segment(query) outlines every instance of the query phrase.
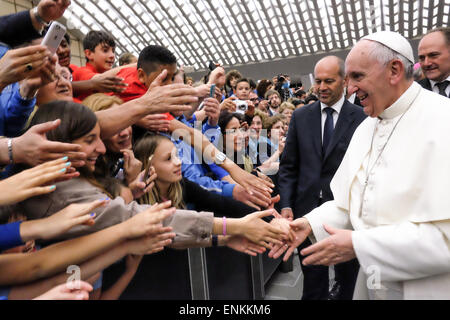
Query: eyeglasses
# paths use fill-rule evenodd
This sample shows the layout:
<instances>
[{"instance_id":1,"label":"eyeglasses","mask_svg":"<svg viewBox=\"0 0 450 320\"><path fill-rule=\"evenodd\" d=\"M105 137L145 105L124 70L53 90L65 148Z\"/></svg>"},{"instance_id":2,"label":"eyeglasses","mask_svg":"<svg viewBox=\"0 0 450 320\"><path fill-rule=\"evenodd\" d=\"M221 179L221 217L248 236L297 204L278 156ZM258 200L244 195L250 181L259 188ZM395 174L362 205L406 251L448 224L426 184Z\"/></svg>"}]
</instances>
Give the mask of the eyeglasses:
<instances>
[{"instance_id":1,"label":"eyeglasses","mask_svg":"<svg viewBox=\"0 0 450 320\"><path fill-rule=\"evenodd\" d=\"M55 75L55 81L59 82L58 81L62 78L68 81L72 82L73 79L72 74L68 73L62 73L59 75Z\"/></svg>"}]
</instances>

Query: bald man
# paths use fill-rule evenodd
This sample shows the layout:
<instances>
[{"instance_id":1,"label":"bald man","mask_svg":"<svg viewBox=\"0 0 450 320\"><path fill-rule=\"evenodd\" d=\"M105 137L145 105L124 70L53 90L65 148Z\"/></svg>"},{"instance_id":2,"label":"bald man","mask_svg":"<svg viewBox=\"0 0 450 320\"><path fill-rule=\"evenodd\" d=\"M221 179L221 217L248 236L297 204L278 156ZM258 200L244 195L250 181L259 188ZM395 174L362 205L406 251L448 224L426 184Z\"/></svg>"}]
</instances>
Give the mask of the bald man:
<instances>
[{"instance_id":1,"label":"bald man","mask_svg":"<svg viewBox=\"0 0 450 320\"><path fill-rule=\"evenodd\" d=\"M317 243L299 252L305 256L304 263L308 265L332 265L358 258L360 269L354 295L354 299L450 299L450 199L447 194L450 189L450 150L448 146L450 109L450 100L423 88L413 80L414 57L410 43L397 32L381 31L365 37L356 44L347 57L346 68L349 90L356 93L369 117L364 120L355 132L344 158L331 183L334 200L326 203L291 224L299 239L290 245L285 259L308 236ZM269 255L278 256L285 248L278 246Z\"/></svg>"},{"instance_id":2,"label":"bald man","mask_svg":"<svg viewBox=\"0 0 450 320\"><path fill-rule=\"evenodd\" d=\"M354 131L365 117L362 107L353 105L344 98L344 63L340 58L333 56L327 56L317 63L314 70L316 91L320 100L297 110L292 115L286 144L280 164L279 177L279 184L281 200L282 215L288 219L299 218L325 202L333 199L329 184L341 162ZM302 266L304 278L303 294L302 299L307 300L319 300L327 299L340 300L351 299L357 274L358 266L356 259L335 267L335 285L329 293L329 287L328 266ZM299 248L300 250L312 243L305 242ZM304 261L301 255L300 262Z\"/></svg>"},{"instance_id":3,"label":"bald man","mask_svg":"<svg viewBox=\"0 0 450 320\"><path fill-rule=\"evenodd\" d=\"M433 91L446 97L450 97L450 27L431 30L423 37L419 43L418 49L419 61L424 74L426 78L418 82L426 89Z\"/></svg>"}]
</instances>

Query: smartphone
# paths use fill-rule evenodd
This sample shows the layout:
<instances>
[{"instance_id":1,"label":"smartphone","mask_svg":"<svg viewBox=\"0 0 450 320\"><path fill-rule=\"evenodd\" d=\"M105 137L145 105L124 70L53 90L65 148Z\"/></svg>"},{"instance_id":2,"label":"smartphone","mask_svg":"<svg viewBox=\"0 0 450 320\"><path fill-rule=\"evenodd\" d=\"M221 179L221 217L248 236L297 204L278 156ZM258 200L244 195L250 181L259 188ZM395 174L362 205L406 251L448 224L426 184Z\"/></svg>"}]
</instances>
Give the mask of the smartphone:
<instances>
[{"instance_id":1,"label":"smartphone","mask_svg":"<svg viewBox=\"0 0 450 320\"><path fill-rule=\"evenodd\" d=\"M151 155L148 159L148 164L145 170L144 177L144 181L146 184L146 180L150 177L148 177L151 165L151 161L153 157L153 155Z\"/></svg>"},{"instance_id":2,"label":"smartphone","mask_svg":"<svg viewBox=\"0 0 450 320\"><path fill-rule=\"evenodd\" d=\"M44 38L41 44L47 46L47 47L52 54L53 55L55 54L66 32L66 27L56 21L54 21L51 25Z\"/></svg>"},{"instance_id":3,"label":"smartphone","mask_svg":"<svg viewBox=\"0 0 450 320\"><path fill-rule=\"evenodd\" d=\"M210 90L209 98L210 96L211 98L215 97L215 91L216 85L214 84L212 84Z\"/></svg>"}]
</instances>

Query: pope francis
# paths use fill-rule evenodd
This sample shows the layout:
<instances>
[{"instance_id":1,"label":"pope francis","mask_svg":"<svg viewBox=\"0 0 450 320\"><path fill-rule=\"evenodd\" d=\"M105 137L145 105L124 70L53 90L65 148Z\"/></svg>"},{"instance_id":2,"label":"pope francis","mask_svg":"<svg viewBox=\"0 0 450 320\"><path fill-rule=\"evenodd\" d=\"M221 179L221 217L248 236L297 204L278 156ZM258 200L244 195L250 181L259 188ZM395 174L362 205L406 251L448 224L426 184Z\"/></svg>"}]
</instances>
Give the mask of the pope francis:
<instances>
[{"instance_id":1,"label":"pope francis","mask_svg":"<svg viewBox=\"0 0 450 320\"><path fill-rule=\"evenodd\" d=\"M307 257L303 264L333 265L356 257L361 265L353 299L450 299L450 100L423 88L413 80L413 53L410 43L397 32L383 31L366 36L357 43L348 55L345 63L349 92L356 93L369 117L356 130L343 160L331 183L331 188L335 200L327 202L303 217L290 223L297 237L296 241L280 246L274 246L269 255L277 258L287 249L284 259L288 258L296 247L309 236L314 244L299 253Z\"/></svg>"}]
</instances>

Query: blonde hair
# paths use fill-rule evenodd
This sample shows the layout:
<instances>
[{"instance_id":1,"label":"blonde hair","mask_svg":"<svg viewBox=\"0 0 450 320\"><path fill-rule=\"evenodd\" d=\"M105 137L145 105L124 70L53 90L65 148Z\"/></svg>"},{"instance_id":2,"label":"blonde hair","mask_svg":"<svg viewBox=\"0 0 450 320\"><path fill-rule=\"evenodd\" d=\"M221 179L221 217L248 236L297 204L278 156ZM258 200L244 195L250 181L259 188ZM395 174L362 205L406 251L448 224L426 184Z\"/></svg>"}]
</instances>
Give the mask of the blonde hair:
<instances>
[{"instance_id":1,"label":"blonde hair","mask_svg":"<svg viewBox=\"0 0 450 320\"><path fill-rule=\"evenodd\" d=\"M267 117L264 121L263 119L263 128L269 131L272 129L273 125L280 121L284 122L285 116L281 114L277 114L277 115L271 117Z\"/></svg>"},{"instance_id":2,"label":"blonde hair","mask_svg":"<svg viewBox=\"0 0 450 320\"><path fill-rule=\"evenodd\" d=\"M254 114L253 118L254 117L257 116L261 118L262 122L264 122L268 117L268 115L267 114L263 112L258 109L255 109Z\"/></svg>"},{"instance_id":3,"label":"blonde hair","mask_svg":"<svg viewBox=\"0 0 450 320\"><path fill-rule=\"evenodd\" d=\"M135 157L142 162L144 169L149 165L149 157L154 154L156 149L162 141L166 140L171 142L171 140L165 136L152 134L147 134L137 142L135 146ZM172 206L173 206L179 209L183 209L186 208L183 198L182 187L180 181L170 184L168 191L168 200L172 200ZM154 187L147 193L137 200L139 204L152 204L159 203L164 201L161 196L160 191L156 183L155 183Z\"/></svg>"},{"instance_id":4,"label":"blonde hair","mask_svg":"<svg viewBox=\"0 0 450 320\"><path fill-rule=\"evenodd\" d=\"M113 106L112 105L116 104L120 105L123 104L123 100L115 96L110 96L103 93L97 93L89 96L83 100L82 104L86 106L94 112L95 112L108 109Z\"/></svg>"},{"instance_id":5,"label":"blonde hair","mask_svg":"<svg viewBox=\"0 0 450 320\"><path fill-rule=\"evenodd\" d=\"M279 112L281 114L282 114L284 110L289 109L295 111L295 107L292 103L288 102L284 102L280 105Z\"/></svg>"}]
</instances>

